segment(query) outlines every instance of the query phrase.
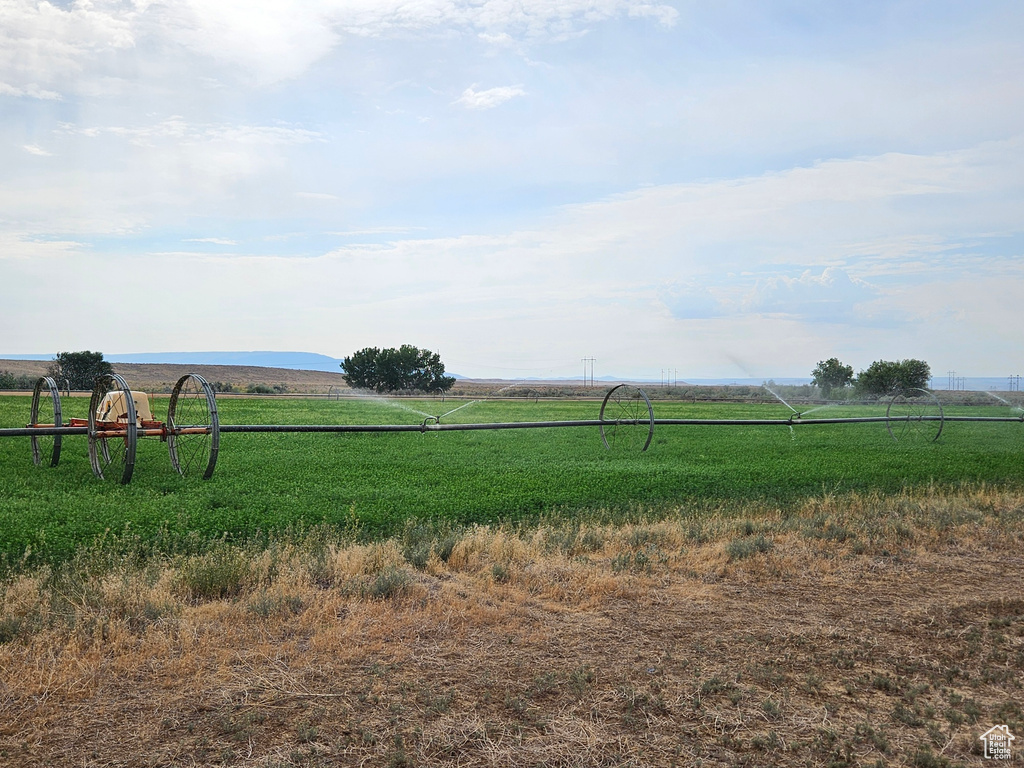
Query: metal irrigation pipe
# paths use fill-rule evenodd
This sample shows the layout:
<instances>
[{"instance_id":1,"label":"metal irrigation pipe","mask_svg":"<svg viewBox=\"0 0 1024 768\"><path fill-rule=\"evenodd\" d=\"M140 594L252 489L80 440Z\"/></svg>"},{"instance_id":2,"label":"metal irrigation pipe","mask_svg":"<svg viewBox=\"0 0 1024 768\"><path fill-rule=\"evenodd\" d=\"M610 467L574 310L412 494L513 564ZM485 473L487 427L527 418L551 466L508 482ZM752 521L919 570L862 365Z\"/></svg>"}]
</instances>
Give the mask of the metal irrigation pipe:
<instances>
[{"instance_id":1,"label":"metal irrigation pipe","mask_svg":"<svg viewBox=\"0 0 1024 768\"><path fill-rule=\"evenodd\" d=\"M220 433L350 433L373 432L429 432L607 426L650 423L647 419L629 420L596 420L446 424L438 423L371 425L348 424L344 425L220 425ZM788 426L854 423L868 423L934 421L1024 423L1023 415L1019 417L957 416L860 417L804 419L797 417L785 419L653 419L654 426ZM55 435L88 435L88 426L37 426L18 428L0 428L0 437L21 437ZM197 434L207 432L209 428L182 428L181 433ZM119 432L96 433L102 437L121 437Z\"/></svg>"},{"instance_id":2,"label":"metal irrigation pipe","mask_svg":"<svg viewBox=\"0 0 1024 768\"><path fill-rule=\"evenodd\" d=\"M268 432L278 433L291 432L313 433L322 432L328 433L339 432L416 432L543 428L550 427L575 427L598 426L616 423L600 420L569 421L443 424L437 423L428 423L401 425L230 425L222 424L219 429L223 433L245 433Z\"/></svg>"}]
</instances>

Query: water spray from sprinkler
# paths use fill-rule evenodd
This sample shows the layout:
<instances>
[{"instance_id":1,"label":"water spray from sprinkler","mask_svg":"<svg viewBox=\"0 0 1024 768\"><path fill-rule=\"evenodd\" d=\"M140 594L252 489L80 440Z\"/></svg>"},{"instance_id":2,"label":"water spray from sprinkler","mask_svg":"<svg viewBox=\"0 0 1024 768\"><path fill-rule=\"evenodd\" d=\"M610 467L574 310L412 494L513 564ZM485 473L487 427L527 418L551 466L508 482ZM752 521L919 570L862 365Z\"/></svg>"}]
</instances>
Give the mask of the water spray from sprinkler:
<instances>
[{"instance_id":1,"label":"water spray from sprinkler","mask_svg":"<svg viewBox=\"0 0 1024 768\"><path fill-rule=\"evenodd\" d=\"M457 407L435 418L439 421L441 417L442 418L456 412L457 411L477 403L481 401L478 400L473 400Z\"/></svg>"},{"instance_id":2,"label":"water spray from sprinkler","mask_svg":"<svg viewBox=\"0 0 1024 768\"><path fill-rule=\"evenodd\" d=\"M406 404L394 401L373 393L362 391L356 391L356 397L362 399L368 399L378 403L401 409L418 415L423 417L434 418L432 415L406 405Z\"/></svg>"},{"instance_id":3,"label":"water spray from sprinkler","mask_svg":"<svg viewBox=\"0 0 1024 768\"><path fill-rule=\"evenodd\" d=\"M800 413L794 408L777 393L773 390L765 383L761 386L768 391L795 414L798 419L800 417Z\"/></svg>"}]
</instances>

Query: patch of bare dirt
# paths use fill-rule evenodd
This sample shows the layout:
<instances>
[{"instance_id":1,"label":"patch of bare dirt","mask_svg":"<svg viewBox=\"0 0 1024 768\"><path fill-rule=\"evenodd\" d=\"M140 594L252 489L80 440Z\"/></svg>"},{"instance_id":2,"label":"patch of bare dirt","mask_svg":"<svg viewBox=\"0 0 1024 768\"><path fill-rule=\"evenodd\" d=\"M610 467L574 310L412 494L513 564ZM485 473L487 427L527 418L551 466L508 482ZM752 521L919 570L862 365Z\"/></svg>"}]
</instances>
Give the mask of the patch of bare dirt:
<instances>
[{"instance_id":1,"label":"patch of bare dirt","mask_svg":"<svg viewBox=\"0 0 1024 768\"><path fill-rule=\"evenodd\" d=\"M1021 732L1024 682L1024 537L1018 525L967 523L938 535L901 532L904 546L856 551L846 543L809 538L791 525L769 532L770 548L747 555L733 546L735 530L696 544L679 524L666 523L575 532L572 544L545 530L516 534L482 528L465 533L442 562L435 551L419 571L410 566L396 542L333 548L317 557L296 552L260 566L266 576L230 598L209 600L187 591L184 564L147 577L107 576L94 606L135 600L132 610L83 609L75 627L0 643L0 764L24 766L256 765L520 766L945 765L982 763L980 733L1004 722ZM40 591L45 575L25 576L7 587L5 616Z\"/></svg>"}]
</instances>

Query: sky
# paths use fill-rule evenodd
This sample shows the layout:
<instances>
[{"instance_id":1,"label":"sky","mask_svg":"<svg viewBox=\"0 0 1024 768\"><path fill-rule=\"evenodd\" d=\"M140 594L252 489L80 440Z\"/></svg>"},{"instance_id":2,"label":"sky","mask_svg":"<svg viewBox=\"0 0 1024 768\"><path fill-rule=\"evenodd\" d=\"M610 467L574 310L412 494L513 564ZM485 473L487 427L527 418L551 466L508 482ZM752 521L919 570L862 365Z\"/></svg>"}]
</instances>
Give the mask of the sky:
<instances>
[{"instance_id":1,"label":"sky","mask_svg":"<svg viewBox=\"0 0 1024 768\"><path fill-rule=\"evenodd\" d=\"M861 371L874 360L925 359L937 377L1024 374L1024 5L1017 0L863 2L586 0L0 0L0 355L91 349L109 354L225 350L296 350L343 357L363 347L413 345L439 351L449 370L465 376L509 378L582 375L584 357L593 357L595 375L656 379L669 368L677 378L808 376L818 361L835 357Z\"/></svg>"}]
</instances>

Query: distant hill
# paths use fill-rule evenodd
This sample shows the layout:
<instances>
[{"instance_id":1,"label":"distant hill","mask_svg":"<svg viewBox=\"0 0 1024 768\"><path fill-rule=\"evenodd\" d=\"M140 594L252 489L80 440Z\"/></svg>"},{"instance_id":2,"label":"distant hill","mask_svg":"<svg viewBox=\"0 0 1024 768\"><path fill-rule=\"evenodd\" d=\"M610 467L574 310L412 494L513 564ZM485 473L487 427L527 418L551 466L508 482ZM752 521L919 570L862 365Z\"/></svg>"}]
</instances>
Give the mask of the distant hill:
<instances>
[{"instance_id":1,"label":"distant hill","mask_svg":"<svg viewBox=\"0 0 1024 768\"><path fill-rule=\"evenodd\" d=\"M285 351L217 351L213 352L186 352L105 354L105 359L112 363L153 365L158 364L196 366L231 366L256 367L340 374L342 359L316 353ZM808 385L812 379L805 377L764 377L706 378L678 377L676 386L760 386L763 382L772 380L779 385ZM1009 377L970 376L959 379L957 388L972 391L1007 391L1011 385ZM52 361L56 353L0 355L0 361ZM609 383L626 381L653 386L662 384L656 379L605 375L597 377L597 381ZM579 377L563 377L537 378L515 378L520 382L537 381L570 382L580 381ZM938 375L932 378L931 387L939 391L949 389L946 377ZM468 377L448 371L446 373L459 380L495 381L504 380L490 377ZM40 366L39 375L45 374L45 366ZM1014 382L1014 390L1020 387L1020 380Z\"/></svg>"},{"instance_id":2,"label":"distant hill","mask_svg":"<svg viewBox=\"0 0 1024 768\"><path fill-rule=\"evenodd\" d=\"M295 370L306 370L339 373L342 360L321 354L304 352L249 351L215 351L213 352L182 352L115 354L105 355L105 359L113 363L196 365L227 365L253 367L265 367Z\"/></svg>"},{"instance_id":3,"label":"distant hill","mask_svg":"<svg viewBox=\"0 0 1024 768\"><path fill-rule=\"evenodd\" d=\"M105 359L113 363L196 365L227 365L253 367L264 367L295 370L316 371L331 373L340 373L342 360L318 353L265 351L222 351L220 352L182 352L119 354L105 355ZM448 372L452 376L457 379L465 378L460 375Z\"/></svg>"}]
</instances>

